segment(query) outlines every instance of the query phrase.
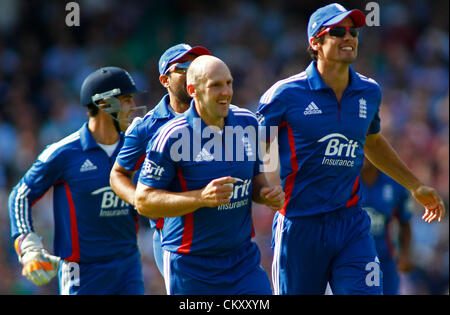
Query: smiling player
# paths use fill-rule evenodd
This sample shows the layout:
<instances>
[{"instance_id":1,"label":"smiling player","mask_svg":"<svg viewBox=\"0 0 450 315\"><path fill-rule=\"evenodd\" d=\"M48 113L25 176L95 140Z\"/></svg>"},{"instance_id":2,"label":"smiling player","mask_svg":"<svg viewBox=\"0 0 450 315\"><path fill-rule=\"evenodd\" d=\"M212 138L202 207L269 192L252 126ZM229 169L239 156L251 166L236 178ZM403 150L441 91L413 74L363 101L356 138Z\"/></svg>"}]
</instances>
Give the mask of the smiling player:
<instances>
[{"instance_id":1,"label":"smiling player","mask_svg":"<svg viewBox=\"0 0 450 315\"><path fill-rule=\"evenodd\" d=\"M163 97L153 110L149 111L144 117L135 119L132 124L128 129L125 136L124 144L111 171L110 180L111 186L118 196L130 204L134 204L135 188L134 174L139 172L146 154L147 144L159 127L188 109L191 99L186 90L186 74L189 64L197 57L203 55L210 55L210 53L206 48L199 46L191 47L190 45L182 43L169 48L160 56L159 63L160 83L166 88L168 93ZM155 261L159 271L163 275L162 260L161 238L160 231L164 223L164 218L151 217L149 221L151 228L155 228L153 239L153 248Z\"/></svg>"},{"instance_id":2,"label":"smiling player","mask_svg":"<svg viewBox=\"0 0 450 315\"><path fill-rule=\"evenodd\" d=\"M280 208L285 198L280 186L271 186L266 182L264 174L259 172L260 163L256 147L245 151L245 156L241 161L234 158L241 138L235 137L229 143L225 135L228 128L251 126L255 131L259 127L256 118L250 111L230 105L233 93L231 73L224 62L213 56L200 56L192 62L187 75L187 89L193 100L191 107L181 116L172 120L159 129L149 144L146 157L136 190L136 206L140 214L147 216L157 216L166 217L162 234L162 244L164 251L164 277L168 294L271 294L270 280L260 265L260 253L256 244L251 241L253 230L251 215L251 200L265 204L274 209ZM215 137L219 138L219 146L208 149L205 144ZM180 159L178 147L180 143L189 154L187 159ZM200 148L194 145L195 139L201 139Z\"/></svg>"},{"instance_id":3,"label":"smiling player","mask_svg":"<svg viewBox=\"0 0 450 315\"><path fill-rule=\"evenodd\" d=\"M368 267L379 263L370 229L370 219L360 204L360 194L359 175L365 155L375 166L405 187L426 208L423 218L426 222L441 221L445 212L443 202L434 189L423 185L401 160L380 132L379 108L381 101L381 89L375 81L354 71L350 64L357 58L359 29L365 25L365 15L359 10L349 10L335 3L320 8L311 15L308 25L309 48L313 61L305 71L274 84L261 98L257 114L262 126L279 126L278 139L281 168L280 175L286 195L285 204L275 217L273 238L274 242L273 279L276 294L323 294L328 280L334 294L382 294L382 274L378 274L378 281L366 281Z\"/></svg>"}]
</instances>

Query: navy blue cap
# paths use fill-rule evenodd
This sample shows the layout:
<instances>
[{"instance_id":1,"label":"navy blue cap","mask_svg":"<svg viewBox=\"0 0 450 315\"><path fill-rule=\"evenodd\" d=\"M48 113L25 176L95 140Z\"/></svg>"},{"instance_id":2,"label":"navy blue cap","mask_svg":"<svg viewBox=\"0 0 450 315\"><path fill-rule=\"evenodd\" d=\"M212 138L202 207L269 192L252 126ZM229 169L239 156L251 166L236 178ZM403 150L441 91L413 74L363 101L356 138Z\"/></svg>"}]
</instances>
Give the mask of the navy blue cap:
<instances>
[{"instance_id":1,"label":"navy blue cap","mask_svg":"<svg viewBox=\"0 0 450 315\"><path fill-rule=\"evenodd\" d=\"M332 26L338 24L348 16L350 16L355 24L356 27L361 27L365 25L365 16L363 12L359 10L355 9L349 11L341 5L337 3L333 3L326 6L320 8L314 12L311 16L309 20L308 27L308 39L311 39L318 31L321 27L326 26Z\"/></svg>"},{"instance_id":2,"label":"navy blue cap","mask_svg":"<svg viewBox=\"0 0 450 315\"><path fill-rule=\"evenodd\" d=\"M174 62L183 57L189 53L199 56L204 55L211 55L208 49L200 46L192 47L190 45L182 43L174 46L166 50L160 58L159 61L159 71L160 75L164 74L167 69L169 64Z\"/></svg>"}]
</instances>

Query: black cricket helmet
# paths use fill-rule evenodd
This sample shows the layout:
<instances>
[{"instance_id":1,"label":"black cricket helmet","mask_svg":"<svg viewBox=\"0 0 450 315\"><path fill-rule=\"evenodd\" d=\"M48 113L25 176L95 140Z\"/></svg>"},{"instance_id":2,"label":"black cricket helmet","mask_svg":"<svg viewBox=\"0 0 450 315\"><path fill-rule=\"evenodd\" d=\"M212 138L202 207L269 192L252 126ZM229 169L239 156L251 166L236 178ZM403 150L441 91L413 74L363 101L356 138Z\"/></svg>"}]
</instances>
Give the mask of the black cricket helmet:
<instances>
[{"instance_id":1,"label":"black cricket helmet","mask_svg":"<svg viewBox=\"0 0 450 315\"><path fill-rule=\"evenodd\" d=\"M118 67L103 67L93 72L87 76L82 85L80 93L81 104L84 106L91 104L98 105L98 102L103 99L107 103L112 106L103 110L111 114L120 112L120 102L114 102L112 98L123 95L142 93L146 92L138 89L137 88L134 81L128 72Z\"/></svg>"},{"instance_id":2,"label":"black cricket helmet","mask_svg":"<svg viewBox=\"0 0 450 315\"><path fill-rule=\"evenodd\" d=\"M116 97L123 95L128 95L145 92L138 89L137 88L134 81L128 72L118 67L103 67L93 72L87 76L82 85L80 93L81 103L83 106L94 105L108 114L113 118L115 127L119 131L123 131L129 126L131 121L134 117L130 115L137 115L141 109L145 114L146 106L134 107L132 112L127 114L127 117L120 117L121 107L121 101ZM102 99L105 104L101 108L99 103Z\"/></svg>"}]
</instances>

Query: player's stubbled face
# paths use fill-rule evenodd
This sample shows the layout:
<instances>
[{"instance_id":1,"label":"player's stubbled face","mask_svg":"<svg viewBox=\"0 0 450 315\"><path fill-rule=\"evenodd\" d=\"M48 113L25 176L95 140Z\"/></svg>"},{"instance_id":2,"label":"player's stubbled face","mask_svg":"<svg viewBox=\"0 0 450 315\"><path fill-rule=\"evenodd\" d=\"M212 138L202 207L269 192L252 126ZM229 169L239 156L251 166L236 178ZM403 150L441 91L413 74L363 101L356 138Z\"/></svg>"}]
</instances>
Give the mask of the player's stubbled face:
<instances>
[{"instance_id":1,"label":"player's stubbled face","mask_svg":"<svg viewBox=\"0 0 450 315\"><path fill-rule=\"evenodd\" d=\"M213 69L211 69L204 79L198 92L198 96L203 107L210 117L214 119L220 119L228 116L229 107L233 94L232 84L233 80L230 72L228 68L225 64L216 64Z\"/></svg>"},{"instance_id":2,"label":"player's stubbled face","mask_svg":"<svg viewBox=\"0 0 450 315\"><path fill-rule=\"evenodd\" d=\"M186 87L186 70L180 71L175 67L170 70L169 79L170 84L169 89L180 101L186 104L190 104L191 98L187 92ZM190 54L188 54L181 59L176 62L179 63L183 63L194 60L197 56Z\"/></svg>"},{"instance_id":3,"label":"player's stubbled face","mask_svg":"<svg viewBox=\"0 0 450 315\"><path fill-rule=\"evenodd\" d=\"M344 37L340 37L332 36L328 33L324 35L324 41L322 45L323 54L326 60L338 62L350 63L354 61L357 56L358 42L358 36L354 37L347 31ZM350 17L348 17L335 26L337 27L341 26L350 27L355 27L354 23Z\"/></svg>"}]
</instances>

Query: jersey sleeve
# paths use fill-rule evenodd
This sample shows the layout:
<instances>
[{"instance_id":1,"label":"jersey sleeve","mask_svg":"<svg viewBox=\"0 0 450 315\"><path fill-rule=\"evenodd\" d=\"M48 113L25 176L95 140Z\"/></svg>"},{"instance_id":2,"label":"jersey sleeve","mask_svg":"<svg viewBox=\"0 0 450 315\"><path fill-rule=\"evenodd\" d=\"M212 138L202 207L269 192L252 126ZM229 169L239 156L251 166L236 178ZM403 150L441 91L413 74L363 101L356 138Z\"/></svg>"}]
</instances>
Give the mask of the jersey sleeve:
<instances>
[{"instance_id":1,"label":"jersey sleeve","mask_svg":"<svg viewBox=\"0 0 450 315\"><path fill-rule=\"evenodd\" d=\"M134 119L132 123L128 128L125 135L124 143L117 157L117 161L119 165L129 171L133 171L138 170L142 163L145 156L145 152L147 144L147 139L146 135L143 135L140 127L143 122L142 118L139 117Z\"/></svg>"},{"instance_id":2,"label":"jersey sleeve","mask_svg":"<svg viewBox=\"0 0 450 315\"><path fill-rule=\"evenodd\" d=\"M281 101L279 96L271 96L270 89L260 98L259 106L256 115L259 125L261 139L259 140L269 143L273 140L283 119L284 115L284 106L282 106Z\"/></svg>"},{"instance_id":3,"label":"jersey sleeve","mask_svg":"<svg viewBox=\"0 0 450 315\"><path fill-rule=\"evenodd\" d=\"M374 134L379 133L381 128L380 127L380 121L379 112L378 110L373 119L369 128L369 134Z\"/></svg>"},{"instance_id":4,"label":"jersey sleeve","mask_svg":"<svg viewBox=\"0 0 450 315\"><path fill-rule=\"evenodd\" d=\"M57 158L53 156L47 159L41 158L43 154L41 154L24 176L12 190L8 199L11 232L11 236L15 239L18 235L34 232L31 214L31 209L34 203L38 201L60 177L60 169L57 162Z\"/></svg>"},{"instance_id":5,"label":"jersey sleeve","mask_svg":"<svg viewBox=\"0 0 450 315\"><path fill-rule=\"evenodd\" d=\"M258 135L255 140L254 138L252 141L254 145L255 149L256 158L256 162L254 168L254 172L253 176L256 176L263 171L264 163L262 159L263 155L264 157L261 146L259 139L260 139ZM254 127L256 128L259 128L260 126L258 124Z\"/></svg>"},{"instance_id":6,"label":"jersey sleeve","mask_svg":"<svg viewBox=\"0 0 450 315\"><path fill-rule=\"evenodd\" d=\"M381 105L382 95L381 88L380 88L377 83L376 88L377 88L376 101L376 105L377 107L375 115L370 125L368 133L371 134L375 134L380 132L380 121L379 110Z\"/></svg>"},{"instance_id":7,"label":"jersey sleeve","mask_svg":"<svg viewBox=\"0 0 450 315\"><path fill-rule=\"evenodd\" d=\"M176 166L174 161L170 157L170 144L165 145L162 150L158 150L157 148L153 148L153 140L157 137L157 133L153 138L148 144L147 153L141 171L139 175L139 182L147 186L159 189L167 189L175 176L176 176Z\"/></svg>"}]
</instances>

